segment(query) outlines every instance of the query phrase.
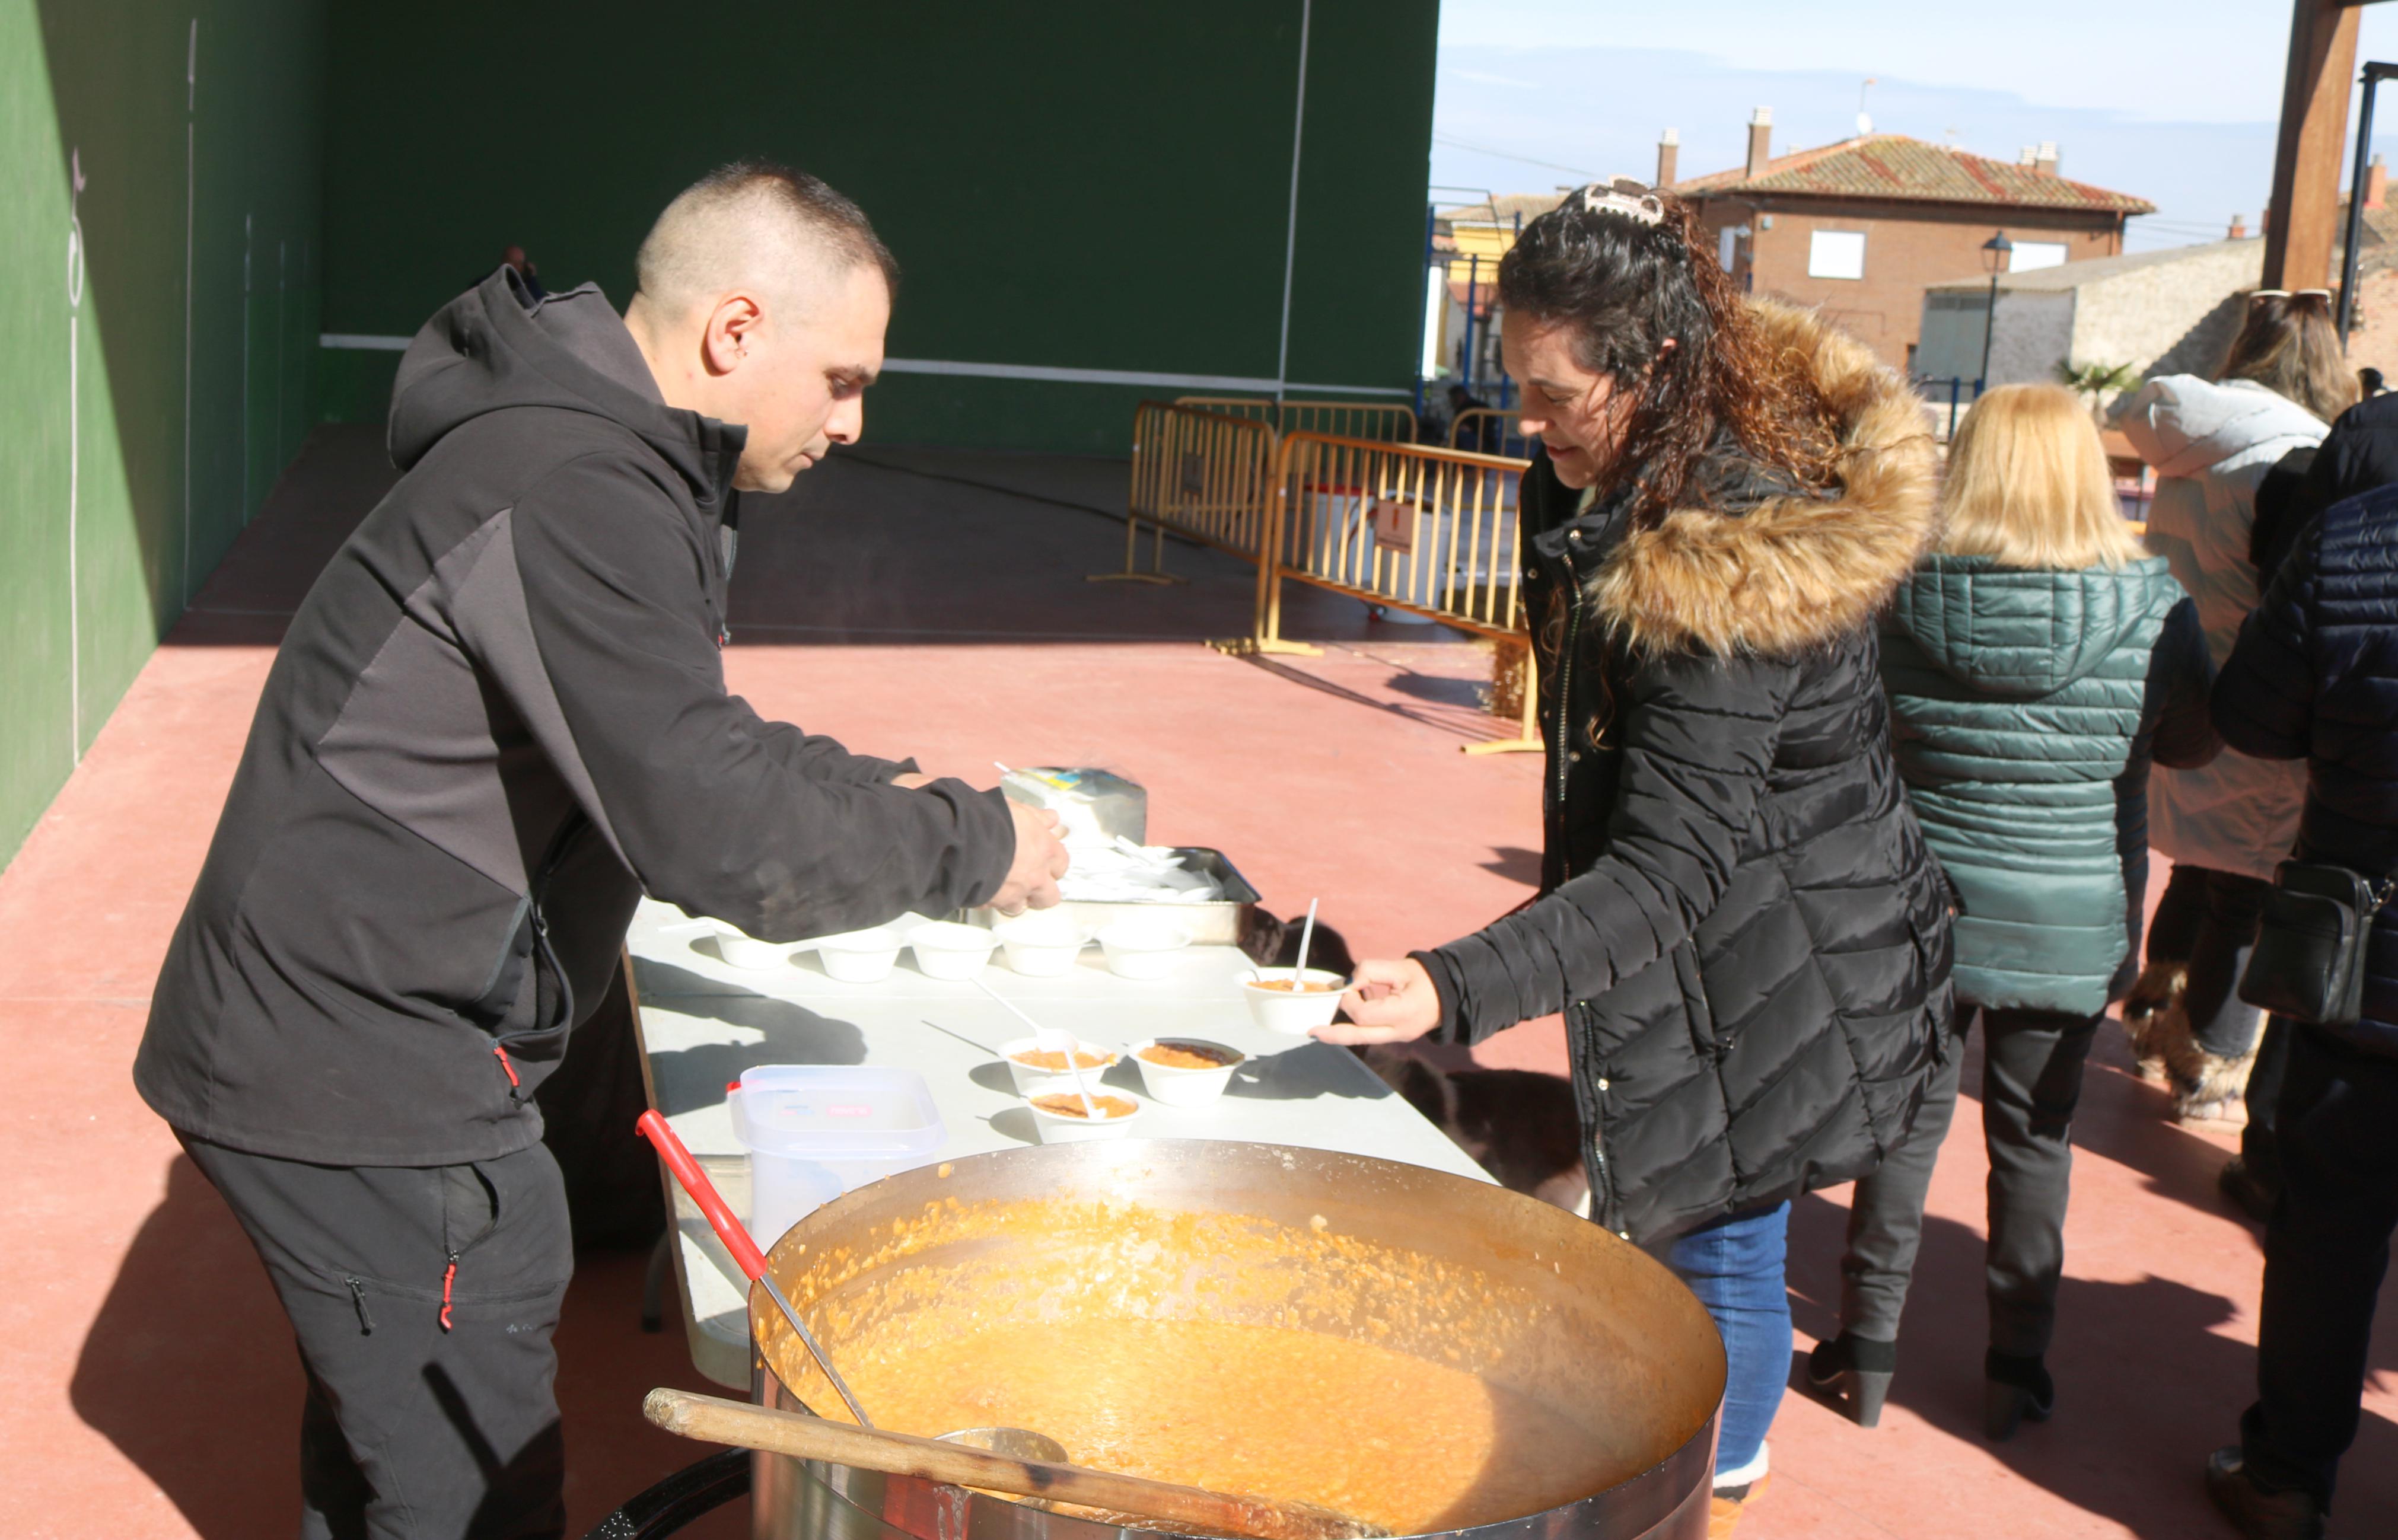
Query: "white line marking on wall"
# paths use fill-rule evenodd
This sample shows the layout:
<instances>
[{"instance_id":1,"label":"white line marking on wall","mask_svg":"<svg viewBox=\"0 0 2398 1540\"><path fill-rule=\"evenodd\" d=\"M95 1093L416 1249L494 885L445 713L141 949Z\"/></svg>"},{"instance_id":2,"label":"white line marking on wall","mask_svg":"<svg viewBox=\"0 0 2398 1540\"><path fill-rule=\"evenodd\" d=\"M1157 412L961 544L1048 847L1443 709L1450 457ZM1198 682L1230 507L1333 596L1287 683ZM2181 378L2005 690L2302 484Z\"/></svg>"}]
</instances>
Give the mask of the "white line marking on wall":
<instances>
[{"instance_id":1,"label":"white line marking on wall","mask_svg":"<svg viewBox=\"0 0 2398 1540\"><path fill-rule=\"evenodd\" d=\"M1295 270L1296 228L1299 210L1305 92L1313 0L1301 0L1301 21L1298 55L1298 86L1293 131L1291 173L1287 227L1286 261L1281 310L1275 398L1279 404L1287 389L1288 347Z\"/></svg>"},{"instance_id":2,"label":"white line marking on wall","mask_svg":"<svg viewBox=\"0 0 2398 1540\"><path fill-rule=\"evenodd\" d=\"M68 249L68 301L70 307L68 402L69 409L69 489L67 535L69 604L71 764L79 764L81 752L79 649L79 314L86 278L83 236L79 220L79 197L86 185L78 146L72 151L70 221Z\"/></svg>"},{"instance_id":3,"label":"white line marking on wall","mask_svg":"<svg viewBox=\"0 0 2398 1540\"><path fill-rule=\"evenodd\" d=\"M285 361L288 328L287 283L287 241L278 239L278 256L276 387L274 466L278 476L286 458L286 441L283 436L288 425L285 395Z\"/></svg>"},{"instance_id":4,"label":"white line marking on wall","mask_svg":"<svg viewBox=\"0 0 2398 1540\"><path fill-rule=\"evenodd\" d=\"M195 168L195 100L197 19L191 20L187 42L186 218L183 282L182 542L181 597L182 606L188 607L192 589L192 489L191 486L194 238Z\"/></svg>"},{"instance_id":5,"label":"white line marking on wall","mask_svg":"<svg viewBox=\"0 0 2398 1540\"><path fill-rule=\"evenodd\" d=\"M1193 390L1221 389L1272 393L1277 389L1327 395L1408 397L1413 393L1406 388L1280 382L1273 378L1196 374L892 357L884 359L884 372ZM318 338L320 347L336 350L404 352L411 338L395 335L323 332Z\"/></svg>"},{"instance_id":6,"label":"white line marking on wall","mask_svg":"<svg viewBox=\"0 0 2398 1540\"><path fill-rule=\"evenodd\" d=\"M250 476L252 457L250 437L251 264L253 246L254 214L246 212L243 271L242 414L241 453L242 466L242 524L246 528L250 519Z\"/></svg>"}]
</instances>

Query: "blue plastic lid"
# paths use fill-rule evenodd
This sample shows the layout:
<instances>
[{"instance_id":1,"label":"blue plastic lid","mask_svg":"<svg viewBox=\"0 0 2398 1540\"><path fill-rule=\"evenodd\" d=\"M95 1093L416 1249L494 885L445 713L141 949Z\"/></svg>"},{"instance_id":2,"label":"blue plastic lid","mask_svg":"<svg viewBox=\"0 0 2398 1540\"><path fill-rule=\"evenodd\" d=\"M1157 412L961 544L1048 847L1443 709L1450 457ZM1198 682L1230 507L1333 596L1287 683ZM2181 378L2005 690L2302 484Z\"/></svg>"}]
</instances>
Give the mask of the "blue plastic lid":
<instances>
[{"instance_id":1,"label":"blue plastic lid","mask_svg":"<svg viewBox=\"0 0 2398 1540\"><path fill-rule=\"evenodd\" d=\"M735 1135L750 1152L815 1160L830 1160L933 1155L946 1143L946 1129L922 1076L905 1068L866 1065L758 1065L743 1071L739 1094L730 1099Z\"/></svg>"}]
</instances>

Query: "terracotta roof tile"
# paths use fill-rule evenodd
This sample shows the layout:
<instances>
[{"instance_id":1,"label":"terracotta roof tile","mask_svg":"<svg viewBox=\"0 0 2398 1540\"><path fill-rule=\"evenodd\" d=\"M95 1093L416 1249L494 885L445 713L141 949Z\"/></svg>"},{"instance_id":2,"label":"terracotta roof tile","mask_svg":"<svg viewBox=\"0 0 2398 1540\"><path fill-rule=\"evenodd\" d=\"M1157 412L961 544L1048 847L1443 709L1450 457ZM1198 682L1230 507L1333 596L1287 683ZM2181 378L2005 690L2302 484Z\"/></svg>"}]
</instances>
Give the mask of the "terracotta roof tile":
<instances>
[{"instance_id":1,"label":"terracotta roof tile","mask_svg":"<svg viewBox=\"0 0 2398 1540\"><path fill-rule=\"evenodd\" d=\"M2143 199L2036 171L2032 167L1981 156L1901 135L1871 135L1773 158L1754 178L1738 169L1679 181L1673 190L1687 196L1744 193L1843 197L1866 197L2084 210L2129 215L2153 213L2156 206Z\"/></svg>"}]
</instances>

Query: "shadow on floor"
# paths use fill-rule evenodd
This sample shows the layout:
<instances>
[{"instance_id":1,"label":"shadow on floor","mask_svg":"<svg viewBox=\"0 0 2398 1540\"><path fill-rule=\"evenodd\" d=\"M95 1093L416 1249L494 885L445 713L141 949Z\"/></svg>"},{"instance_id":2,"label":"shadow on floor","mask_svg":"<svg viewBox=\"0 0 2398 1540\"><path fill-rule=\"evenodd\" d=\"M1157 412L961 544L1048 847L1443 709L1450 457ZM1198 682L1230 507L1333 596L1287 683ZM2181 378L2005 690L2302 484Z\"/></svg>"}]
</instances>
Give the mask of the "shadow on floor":
<instances>
[{"instance_id":1,"label":"shadow on floor","mask_svg":"<svg viewBox=\"0 0 2398 1540\"><path fill-rule=\"evenodd\" d=\"M298 1359L263 1268L222 1200L188 1159L178 1156L168 1168L165 1198L138 1231L79 1355L69 1395L77 1414L154 1483L203 1540L253 1540L295 1533L299 1510L297 1441L303 1385ZM598 1252L580 1256L557 1337L560 1363L557 1388L567 1441L569 1535L579 1535L643 1488L712 1452L649 1426L639 1411L642 1395L660 1385L726 1394L696 1377L681 1332L643 1334L638 1323L645 1259L636 1254ZM748 1533L746 1503L683 1532L692 1540L726 1540Z\"/></svg>"},{"instance_id":2,"label":"shadow on floor","mask_svg":"<svg viewBox=\"0 0 2398 1540\"><path fill-rule=\"evenodd\" d=\"M70 1386L70 1400L82 1421L104 1436L161 1491L204 1540L248 1540L296 1532L299 1513L297 1437L303 1386L299 1361L263 1266L222 1200L188 1158L178 1156L168 1169L165 1198L135 1236L79 1356Z\"/></svg>"},{"instance_id":3,"label":"shadow on floor","mask_svg":"<svg viewBox=\"0 0 2398 1540\"><path fill-rule=\"evenodd\" d=\"M1538 888L1543 857L1541 851L1518 847L1493 847L1490 860L1478 864L1485 869L1528 887Z\"/></svg>"},{"instance_id":4,"label":"shadow on floor","mask_svg":"<svg viewBox=\"0 0 2398 1540\"><path fill-rule=\"evenodd\" d=\"M2057 1413L2051 1424L2028 1426L2008 1445L1985 1446L1981 1430L1985 1240L1978 1229L1934 1215L1929 1217L1901 1332L1902 1359L1890 1399L1959 1442L1987 1448L2013 1473L2140 1536L2178 1537L2226 1533L2203 1495L2199 1476L2207 1453L2236 1439L2237 1417L2254 1395L2255 1349L2224 1332L2236 1313L2230 1299L2155 1276L2128 1284L2065 1278L2058 1303L2057 1333L2047 1361L2057 1384ZM1809 1195L1792 1207L1790 1300L1797 1328L1817 1339L1835 1333L1847 1210L1820 1195ZM2344 1465L2334 1537L2377 1533L2398 1506L2398 1426L2369 1412ZM1960 1116L1955 1136L1970 1136L1974 1119ZM1805 1394L1802 1378L1794 1373L1794 1394Z\"/></svg>"},{"instance_id":5,"label":"shadow on floor","mask_svg":"<svg viewBox=\"0 0 2398 1540\"><path fill-rule=\"evenodd\" d=\"M1508 736L1507 725L1488 717L1462 718L1455 715L1436 715L1358 691L1270 657L1251 655L1241 657L1241 661L1270 674L1347 703L1391 715L1475 742Z\"/></svg>"}]
</instances>

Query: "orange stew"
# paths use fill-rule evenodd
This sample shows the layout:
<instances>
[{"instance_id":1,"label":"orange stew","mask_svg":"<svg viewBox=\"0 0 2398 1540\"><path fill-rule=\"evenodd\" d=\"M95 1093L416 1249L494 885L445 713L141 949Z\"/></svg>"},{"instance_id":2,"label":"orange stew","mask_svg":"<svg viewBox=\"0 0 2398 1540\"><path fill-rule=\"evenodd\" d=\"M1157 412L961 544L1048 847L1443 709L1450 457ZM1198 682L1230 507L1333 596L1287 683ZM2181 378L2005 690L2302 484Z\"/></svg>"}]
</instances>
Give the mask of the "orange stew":
<instances>
[{"instance_id":1,"label":"orange stew","mask_svg":"<svg viewBox=\"0 0 2398 1540\"><path fill-rule=\"evenodd\" d=\"M1081 1097L1071 1093L1043 1095L1031 1101L1033 1106L1055 1116L1083 1118L1086 1116ZM1090 1099L1104 1121L1131 1116L1138 1110L1135 1104L1124 1098L1111 1095L1095 1095Z\"/></svg>"},{"instance_id":2,"label":"orange stew","mask_svg":"<svg viewBox=\"0 0 2398 1540\"><path fill-rule=\"evenodd\" d=\"M1243 1055L1232 1051L1196 1044L1161 1041L1141 1049L1138 1057L1157 1066L1179 1069L1201 1070L1219 1068L1237 1062Z\"/></svg>"},{"instance_id":3,"label":"orange stew","mask_svg":"<svg viewBox=\"0 0 2398 1540\"><path fill-rule=\"evenodd\" d=\"M961 1331L955 1317L942 1316L936 1339L919 1336L934 1323L894 1322L842 1348L846 1373L881 1426L923 1436L992 1424L1034 1427L1062 1441L1077 1463L1158 1480L1327 1505L1381 1524L1401 1535L1514 1520L1584 1496L1614 1480L1622 1455L1586 1427L1550 1407L1459 1369L1375 1345L1291 1330L1194 1320L1003 1321Z\"/></svg>"},{"instance_id":4,"label":"orange stew","mask_svg":"<svg viewBox=\"0 0 2398 1540\"><path fill-rule=\"evenodd\" d=\"M1255 981L1255 987L1297 993L1337 992L1341 986L1338 984L1279 979Z\"/></svg>"},{"instance_id":5,"label":"orange stew","mask_svg":"<svg viewBox=\"0 0 2398 1540\"><path fill-rule=\"evenodd\" d=\"M1063 1051L1044 1050L1032 1050L1011 1054L1013 1061L1032 1069L1061 1072L1067 1068L1067 1055ZM1103 1067L1112 1062L1109 1056L1078 1050L1072 1055L1075 1067L1086 1069Z\"/></svg>"}]
</instances>

